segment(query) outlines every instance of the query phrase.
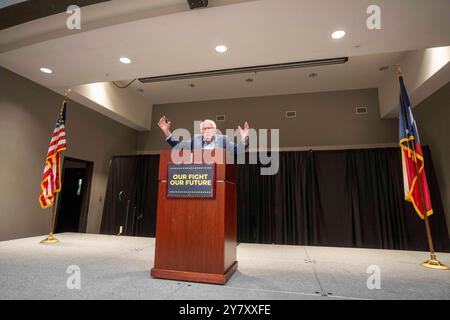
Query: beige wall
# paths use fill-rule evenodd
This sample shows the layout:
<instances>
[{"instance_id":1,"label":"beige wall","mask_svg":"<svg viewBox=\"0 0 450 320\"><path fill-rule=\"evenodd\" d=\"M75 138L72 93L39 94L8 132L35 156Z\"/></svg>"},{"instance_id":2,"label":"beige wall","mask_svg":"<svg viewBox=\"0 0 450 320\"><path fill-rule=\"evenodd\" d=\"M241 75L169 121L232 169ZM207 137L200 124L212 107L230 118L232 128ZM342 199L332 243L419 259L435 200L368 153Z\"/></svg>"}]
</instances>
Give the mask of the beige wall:
<instances>
[{"instance_id":1,"label":"beige wall","mask_svg":"<svg viewBox=\"0 0 450 320\"><path fill-rule=\"evenodd\" d=\"M110 158L117 155L152 152L168 148L162 134L156 126L157 119L164 114L171 120L174 128L186 128L193 132L193 121L208 118L214 119L217 114L225 114L228 121L218 124L219 129L235 128L246 119L253 128L280 128L280 148L340 148L356 146L396 145L398 140L397 120L380 119L377 90L372 89L223 100L159 105L154 106L152 131L139 133L75 102L69 101L67 125L68 149L64 155L94 162L94 171L89 210L87 232L99 232ZM4 69L0 68L0 240L10 239L44 234L48 232L50 210L42 210L37 201L44 159L61 100L60 95ZM414 109L423 143L431 146L448 223L450 228L450 169L447 164L450 157L450 134L448 101L450 101L450 85L448 84L423 102ZM367 106L370 110L368 115L355 115L355 106ZM285 113L288 109L297 111L297 119L285 119Z\"/></svg>"},{"instance_id":2,"label":"beige wall","mask_svg":"<svg viewBox=\"0 0 450 320\"><path fill-rule=\"evenodd\" d=\"M397 120L384 120L380 119L377 89L355 90L275 96L183 103L154 105L152 129L150 132L140 132L138 138L138 151L143 153L156 151L167 147L162 134L156 124L157 120L164 114L171 120L173 128L186 128L193 133L193 121L207 118L214 119L216 115L226 114L226 122L218 123L218 128L223 131L227 128L236 128L247 120L252 128L280 128L280 147L285 148L312 147L331 147L344 148L348 146L373 145L396 143L398 138ZM355 115L356 106L367 106L369 111L368 115ZM297 118L291 119L285 119L285 113L288 109L297 111Z\"/></svg>"},{"instance_id":3,"label":"beige wall","mask_svg":"<svg viewBox=\"0 0 450 320\"><path fill-rule=\"evenodd\" d=\"M280 148L309 149L338 149L350 147L367 147L381 145L398 146L398 119L380 119L377 89L355 90L263 97L159 105L154 105L152 131L138 133L138 153L149 153L169 148L155 122L164 114L172 121L173 128L186 128L193 132L193 121L208 118L215 119L215 115L224 114L228 121L218 124L219 129L235 128L246 119L253 128L280 128ZM415 107L414 112L418 122L422 143L430 145L443 201L448 227L450 233L450 166L448 165L450 157L450 83ZM369 115L355 115L355 106L369 106ZM297 119L284 119L284 113L289 110L297 110Z\"/></svg>"},{"instance_id":4,"label":"beige wall","mask_svg":"<svg viewBox=\"0 0 450 320\"><path fill-rule=\"evenodd\" d=\"M38 204L39 186L44 165L44 159L60 106L61 96L39 85L0 67L0 236L0 240L41 235L48 233L51 209L42 210ZM110 159L113 155L135 154L137 132L89 109L77 103L69 101L67 115L67 136L68 150L63 155L94 162L94 169L88 217L87 232L98 233L100 224Z\"/></svg>"},{"instance_id":5,"label":"beige wall","mask_svg":"<svg viewBox=\"0 0 450 320\"><path fill-rule=\"evenodd\" d=\"M450 46L438 47L412 51L406 53L399 63L401 67L406 88L408 88L408 94L417 104L423 101L447 82L449 77L450 63ZM397 117L398 109L397 109L399 90L399 84L398 77L395 72L388 72L384 78L380 83L379 89L380 103L380 113L383 118L392 118Z\"/></svg>"},{"instance_id":6,"label":"beige wall","mask_svg":"<svg viewBox=\"0 0 450 320\"><path fill-rule=\"evenodd\" d=\"M428 144L432 152L433 162L437 176L448 227L450 234L450 82L444 86L428 98L414 108L413 112L417 123L421 141L422 144ZM437 214L441 214L439 211Z\"/></svg>"}]
</instances>

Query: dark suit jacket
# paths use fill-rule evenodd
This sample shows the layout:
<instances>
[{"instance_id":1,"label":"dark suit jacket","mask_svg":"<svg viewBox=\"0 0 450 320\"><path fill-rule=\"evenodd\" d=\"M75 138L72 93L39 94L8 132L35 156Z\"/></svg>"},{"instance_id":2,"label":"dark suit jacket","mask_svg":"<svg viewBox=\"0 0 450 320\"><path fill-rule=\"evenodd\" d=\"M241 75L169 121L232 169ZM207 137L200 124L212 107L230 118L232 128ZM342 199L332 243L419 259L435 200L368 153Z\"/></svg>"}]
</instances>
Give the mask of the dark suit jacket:
<instances>
[{"instance_id":1,"label":"dark suit jacket","mask_svg":"<svg viewBox=\"0 0 450 320\"><path fill-rule=\"evenodd\" d=\"M214 147L217 149L221 149L234 150L234 152L244 152L248 145L248 143L242 143L242 142L235 144L229 140L226 135L216 135L213 140ZM180 142L172 138L172 136L166 141L173 147L177 146L179 148L189 149L193 150L198 149L202 149L205 144L203 137L203 135L195 135L193 139Z\"/></svg>"}]
</instances>

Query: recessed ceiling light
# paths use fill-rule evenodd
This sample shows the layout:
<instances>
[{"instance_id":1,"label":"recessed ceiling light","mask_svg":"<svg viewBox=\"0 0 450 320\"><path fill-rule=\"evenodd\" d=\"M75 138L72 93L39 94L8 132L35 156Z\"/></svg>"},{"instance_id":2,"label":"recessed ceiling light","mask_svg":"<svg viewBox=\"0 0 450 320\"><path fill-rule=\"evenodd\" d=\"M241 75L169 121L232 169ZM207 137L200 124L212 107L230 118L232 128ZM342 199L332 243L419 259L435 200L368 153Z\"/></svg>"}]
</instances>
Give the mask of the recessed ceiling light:
<instances>
[{"instance_id":1,"label":"recessed ceiling light","mask_svg":"<svg viewBox=\"0 0 450 320\"><path fill-rule=\"evenodd\" d=\"M195 87L195 84L191 83L187 85L192 88Z\"/></svg>"},{"instance_id":2,"label":"recessed ceiling light","mask_svg":"<svg viewBox=\"0 0 450 320\"><path fill-rule=\"evenodd\" d=\"M313 73L309 74L310 79L311 78L316 77L319 75L316 73Z\"/></svg>"},{"instance_id":3,"label":"recessed ceiling light","mask_svg":"<svg viewBox=\"0 0 450 320\"><path fill-rule=\"evenodd\" d=\"M215 50L220 53L223 53L227 51L227 47L224 45L220 45L216 46Z\"/></svg>"},{"instance_id":4,"label":"recessed ceiling light","mask_svg":"<svg viewBox=\"0 0 450 320\"><path fill-rule=\"evenodd\" d=\"M142 93L143 91L144 93L144 89L140 88L136 89L137 91Z\"/></svg>"},{"instance_id":5,"label":"recessed ceiling light","mask_svg":"<svg viewBox=\"0 0 450 320\"><path fill-rule=\"evenodd\" d=\"M51 74L53 71L52 70L48 68L43 67L39 69L41 70L40 71L44 73Z\"/></svg>"},{"instance_id":6,"label":"recessed ceiling light","mask_svg":"<svg viewBox=\"0 0 450 320\"><path fill-rule=\"evenodd\" d=\"M250 83L254 81L254 79L253 78L249 78L245 80L246 82Z\"/></svg>"},{"instance_id":7,"label":"recessed ceiling light","mask_svg":"<svg viewBox=\"0 0 450 320\"><path fill-rule=\"evenodd\" d=\"M344 37L346 33L345 31L341 30L337 31L336 31L332 33L331 37L334 39L340 39Z\"/></svg>"},{"instance_id":8,"label":"recessed ceiling light","mask_svg":"<svg viewBox=\"0 0 450 320\"><path fill-rule=\"evenodd\" d=\"M389 66L383 66L379 68L379 71L385 71L389 69Z\"/></svg>"},{"instance_id":9,"label":"recessed ceiling light","mask_svg":"<svg viewBox=\"0 0 450 320\"><path fill-rule=\"evenodd\" d=\"M119 59L121 63L127 64L131 63L131 60L129 58L125 57L122 57Z\"/></svg>"}]
</instances>

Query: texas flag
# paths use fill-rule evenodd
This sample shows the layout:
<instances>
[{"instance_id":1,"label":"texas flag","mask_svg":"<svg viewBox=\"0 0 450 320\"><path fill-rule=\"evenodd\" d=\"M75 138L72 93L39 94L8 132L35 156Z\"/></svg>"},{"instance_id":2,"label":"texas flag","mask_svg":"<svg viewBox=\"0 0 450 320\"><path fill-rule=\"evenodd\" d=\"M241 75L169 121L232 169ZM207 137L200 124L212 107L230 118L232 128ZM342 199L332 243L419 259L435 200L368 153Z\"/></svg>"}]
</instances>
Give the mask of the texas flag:
<instances>
[{"instance_id":1,"label":"texas flag","mask_svg":"<svg viewBox=\"0 0 450 320\"><path fill-rule=\"evenodd\" d=\"M424 220L425 213L429 217L433 212L424 166L423 153L421 147L417 126L412 113L412 109L402 76L399 77L400 85L399 129L399 134L402 159L405 199L412 203L418 215ZM423 203L421 196L423 194Z\"/></svg>"}]
</instances>

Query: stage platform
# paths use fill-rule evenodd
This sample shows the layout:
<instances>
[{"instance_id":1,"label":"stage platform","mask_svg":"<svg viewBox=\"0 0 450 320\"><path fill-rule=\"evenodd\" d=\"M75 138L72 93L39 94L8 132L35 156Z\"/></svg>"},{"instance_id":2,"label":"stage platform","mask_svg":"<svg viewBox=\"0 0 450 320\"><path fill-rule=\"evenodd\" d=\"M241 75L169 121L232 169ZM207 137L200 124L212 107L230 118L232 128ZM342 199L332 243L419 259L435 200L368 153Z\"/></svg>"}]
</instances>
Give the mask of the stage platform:
<instances>
[{"instance_id":1,"label":"stage platform","mask_svg":"<svg viewBox=\"0 0 450 320\"><path fill-rule=\"evenodd\" d=\"M0 242L0 299L159 299L231 300L320 299L450 299L450 271L433 270L419 266L421 262L430 256L425 252L325 247L241 244L237 248L239 268L226 285L213 285L156 279L151 278L149 272L153 264L155 238L145 238L69 233L57 234L60 244L44 245L39 243L45 236L20 239ZM79 266L81 289L67 289L67 282L71 274L65 273L70 266ZM372 274L367 273L369 265L380 271L380 289L369 289L366 282ZM438 257L445 264L450 265L450 253L438 253Z\"/></svg>"}]
</instances>

